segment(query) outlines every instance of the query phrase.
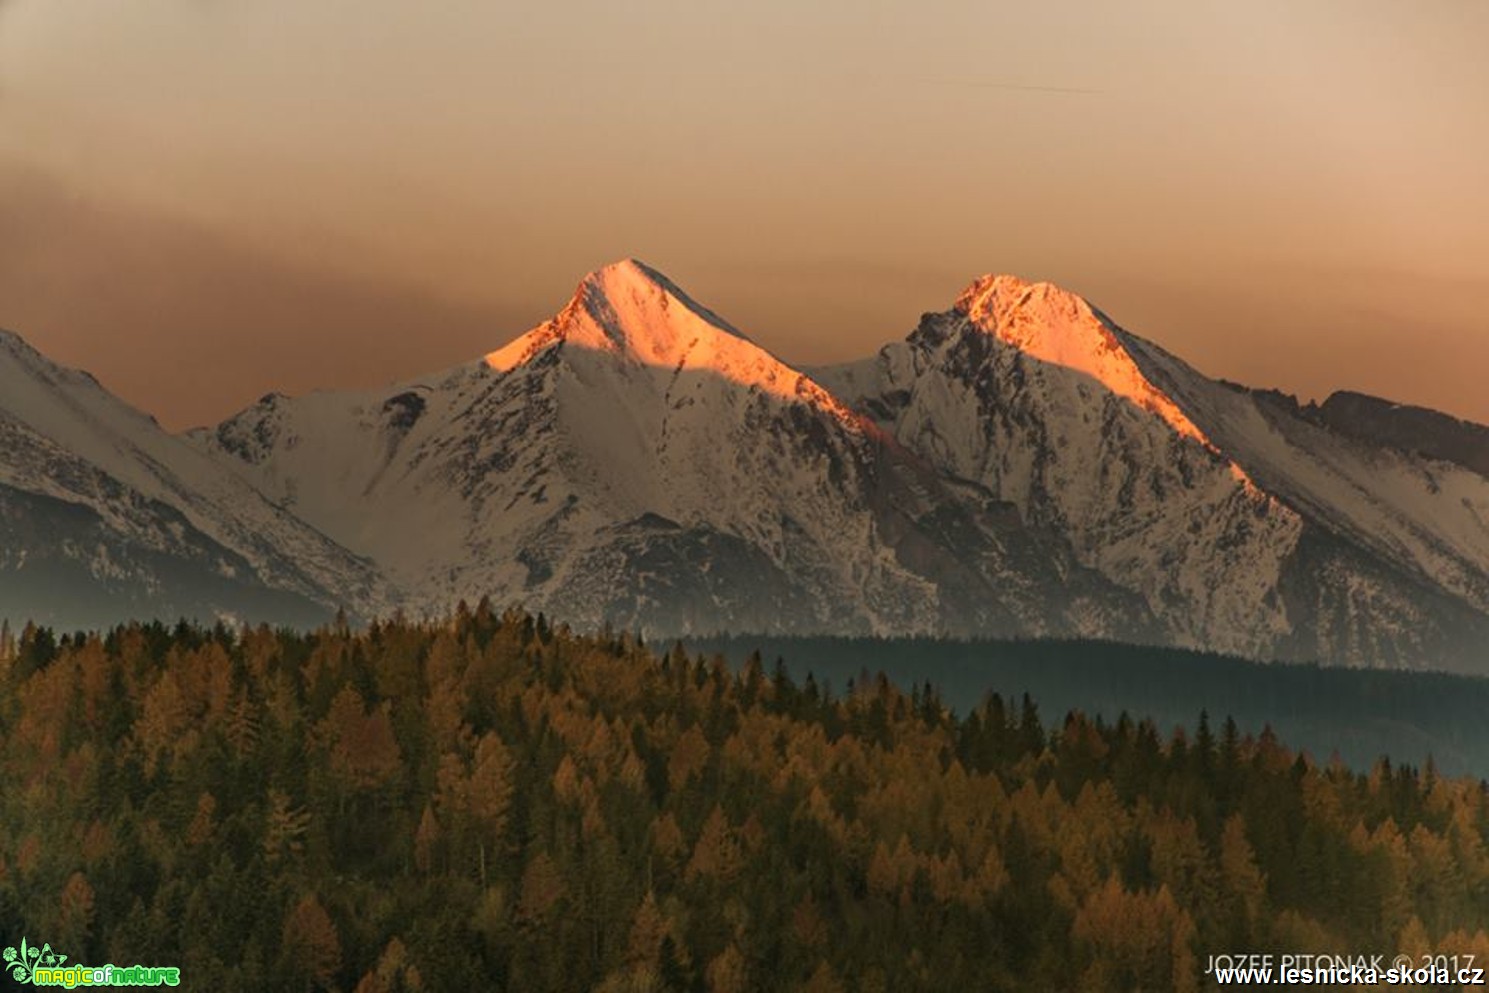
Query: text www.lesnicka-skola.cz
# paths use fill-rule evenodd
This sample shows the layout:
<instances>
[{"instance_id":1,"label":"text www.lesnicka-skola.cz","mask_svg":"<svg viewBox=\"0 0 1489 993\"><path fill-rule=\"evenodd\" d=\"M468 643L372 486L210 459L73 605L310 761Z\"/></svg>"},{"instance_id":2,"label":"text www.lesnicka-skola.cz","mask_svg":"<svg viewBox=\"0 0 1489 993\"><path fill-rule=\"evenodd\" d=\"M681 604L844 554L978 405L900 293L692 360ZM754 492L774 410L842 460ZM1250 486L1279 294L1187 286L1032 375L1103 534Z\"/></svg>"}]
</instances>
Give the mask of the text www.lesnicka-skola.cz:
<instances>
[{"instance_id":1,"label":"text www.lesnicka-skola.cz","mask_svg":"<svg viewBox=\"0 0 1489 993\"><path fill-rule=\"evenodd\" d=\"M1398 955L1388 960L1385 955L1356 955L1352 956L1296 954L1282 955L1241 953L1210 956L1205 973L1219 985L1290 985L1375 987L1380 985L1432 987L1486 985L1485 969L1476 964L1474 955Z\"/></svg>"}]
</instances>

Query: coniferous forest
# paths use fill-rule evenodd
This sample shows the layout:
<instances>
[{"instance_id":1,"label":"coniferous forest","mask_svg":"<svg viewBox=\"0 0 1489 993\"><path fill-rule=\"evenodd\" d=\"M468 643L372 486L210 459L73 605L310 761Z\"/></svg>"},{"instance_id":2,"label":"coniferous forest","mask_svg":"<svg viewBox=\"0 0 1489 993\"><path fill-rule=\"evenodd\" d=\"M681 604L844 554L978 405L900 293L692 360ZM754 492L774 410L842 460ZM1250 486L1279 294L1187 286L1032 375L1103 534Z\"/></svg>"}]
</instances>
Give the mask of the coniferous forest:
<instances>
[{"instance_id":1,"label":"coniferous forest","mask_svg":"<svg viewBox=\"0 0 1489 993\"><path fill-rule=\"evenodd\" d=\"M523 613L496 614L484 604L441 623L384 622L355 633L340 623L312 633L132 624L99 637L26 629L0 649L0 944L44 940L75 962L178 964L187 990L499 991L1200 990L1207 956L1235 951L1476 954L1489 961L1489 807L1484 783L1381 762L1368 772L1317 763L1217 715L1168 735L1143 719L1041 714L1033 700L990 697L965 716L950 712L934 689L905 690L874 676L832 690L754 657L740 667L619 636L580 637Z\"/></svg>"}]
</instances>

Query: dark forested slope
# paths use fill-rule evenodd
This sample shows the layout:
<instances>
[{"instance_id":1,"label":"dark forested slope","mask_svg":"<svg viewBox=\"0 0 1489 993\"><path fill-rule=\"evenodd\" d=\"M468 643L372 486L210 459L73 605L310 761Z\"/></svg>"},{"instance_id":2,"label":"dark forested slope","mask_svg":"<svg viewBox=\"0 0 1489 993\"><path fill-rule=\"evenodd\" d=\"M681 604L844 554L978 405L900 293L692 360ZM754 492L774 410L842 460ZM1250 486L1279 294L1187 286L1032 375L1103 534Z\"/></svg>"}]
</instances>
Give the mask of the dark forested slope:
<instances>
[{"instance_id":1,"label":"dark forested slope","mask_svg":"<svg viewBox=\"0 0 1489 993\"><path fill-rule=\"evenodd\" d=\"M1489 679L1445 673L1266 663L1190 650L1095 641L1032 640L1016 641L895 638L811 638L738 635L688 641L688 648L710 655L720 653L739 666L754 652L769 660L781 659L797 679L807 675L841 689L868 673L883 672L902 685L931 683L949 705L965 715L991 691L1015 699L1028 692L1048 714L1061 715L1073 709L1114 722L1123 712L1151 718L1164 731L1194 722L1203 710L1220 720L1231 715L1242 730L1258 734L1268 727L1291 746L1327 763L1336 755L1361 772L1383 757L1421 767L1432 761L1445 773L1489 776Z\"/></svg>"}]
</instances>

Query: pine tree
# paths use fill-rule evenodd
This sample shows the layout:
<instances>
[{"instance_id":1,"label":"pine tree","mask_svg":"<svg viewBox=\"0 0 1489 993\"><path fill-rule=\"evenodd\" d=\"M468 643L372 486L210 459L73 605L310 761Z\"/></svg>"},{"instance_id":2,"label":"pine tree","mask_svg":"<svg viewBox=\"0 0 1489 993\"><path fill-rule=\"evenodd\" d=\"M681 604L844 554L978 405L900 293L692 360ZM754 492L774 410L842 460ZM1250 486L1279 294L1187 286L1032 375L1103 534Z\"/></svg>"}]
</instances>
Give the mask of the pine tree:
<instances>
[{"instance_id":1,"label":"pine tree","mask_svg":"<svg viewBox=\"0 0 1489 993\"><path fill-rule=\"evenodd\" d=\"M297 979L306 990L333 989L336 976L341 967L342 949L337 927L314 894L307 894L298 901L285 920L282 935L282 957L287 973Z\"/></svg>"},{"instance_id":2,"label":"pine tree","mask_svg":"<svg viewBox=\"0 0 1489 993\"><path fill-rule=\"evenodd\" d=\"M73 872L68 878L60 896L56 939L58 947L70 949L75 957L85 954L90 947L89 939L93 929L96 905L96 896L94 890L82 872Z\"/></svg>"},{"instance_id":3,"label":"pine tree","mask_svg":"<svg viewBox=\"0 0 1489 993\"><path fill-rule=\"evenodd\" d=\"M517 916L518 920L527 926L538 927L544 923L567 891L559 868L547 852L540 852L535 856L529 859L521 880Z\"/></svg>"},{"instance_id":4,"label":"pine tree","mask_svg":"<svg viewBox=\"0 0 1489 993\"><path fill-rule=\"evenodd\" d=\"M662 942L669 932L666 920L659 909L653 892L648 890L633 918L628 940L626 960L629 965L641 965L651 969L659 968Z\"/></svg>"},{"instance_id":5,"label":"pine tree","mask_svg":"<svg viewBox=\"0 0 1489 993\"><path fill-rule=\"evenodd\" d=\"M417 829L414 836L414 863L419 873L430 874L437 863L437 847L440 841L441 833L438 822L431 805L426 803Z\"/></svg>"},{"instance_id":6,"label":"pine tree","mask_svg":"<svg viewBox=\"0 0 1489 993\"><path fill-rule=\"evenodd\" d=\"M690 879L698 877L726 882L734 878L741 865L742 855L733 830L721 806L716 805L703 827L696 844L685 874Z\"/></svg>"},{"instance_id":7,"label":"pine tree","mask_svg":"<svg viewBox=\"0 0 1489 993\"><path fill-rule=\"evenodd\" d=\"M1236 931L1232 938L1235 947L1245 947L1255 928L1260 922L1266 896L1266 880L1256 863L1255 856L1245 832L1245 823L1239 815L1233 815L1226 820L1221 840L1220 867L1225 888L1237 907L1238 917Z\"/></svg>"},{"instance_id":8,"label":"pine tree","mask_svg":"<svg viewBox=\"0 0 1489 993\"><path fill-rule=\"evenodd\" d=\"M1037 756L1042 753L1047 741L1045 731L1039 717L1037 706L1028 693L1024 693L1022 699L1018 732L1021 754Z\"/></svg>"},{"instance_id":9,"label":"pine tree","mask_svg":"<svg viewBox=\"0 0 1489 993\"><path fill-rule=\"evenodd\" d=\"M488 877L488 853L496 851L501 844L513 795L513 759L499 736L492 732L482 736L477 745L467 786L468 808L476 826L480 881L485 887Z\"/></svg>"},{"instance_id":10,"label":"pine tree","mask_svg":"<svg viewBox=\"0 0 1489 993\"><path fill-rule=\"evenodd\" d=\"M708 993L746 993L751 989L745 959L735 944L731 943L709 963L706 973Z\"/></svg>"}]
</instances>

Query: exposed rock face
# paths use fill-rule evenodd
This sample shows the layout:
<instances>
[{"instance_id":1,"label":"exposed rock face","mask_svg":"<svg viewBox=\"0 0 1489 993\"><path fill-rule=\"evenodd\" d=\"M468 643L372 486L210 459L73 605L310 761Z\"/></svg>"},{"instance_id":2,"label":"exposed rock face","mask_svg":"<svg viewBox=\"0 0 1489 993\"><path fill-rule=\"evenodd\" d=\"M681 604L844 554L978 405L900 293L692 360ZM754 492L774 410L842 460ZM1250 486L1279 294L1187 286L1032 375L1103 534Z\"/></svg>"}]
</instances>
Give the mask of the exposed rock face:
<instances>
[{"instance_id":1,"label":"exposed rock face","mask_svg":"<svg viewBox=\"0 0 1489 993\"><path fill-rule=\"evenodd\" d=\"M1309 407L1308 412L1313 419L1341 433L1372 444L1392 446L1404 451L1455 464L1489 477L1489 427L1473 424L1430 409L1393 403L1387 400L1342 390L1331 395L1318 407Z\"/></svg>"}]
</instances>

